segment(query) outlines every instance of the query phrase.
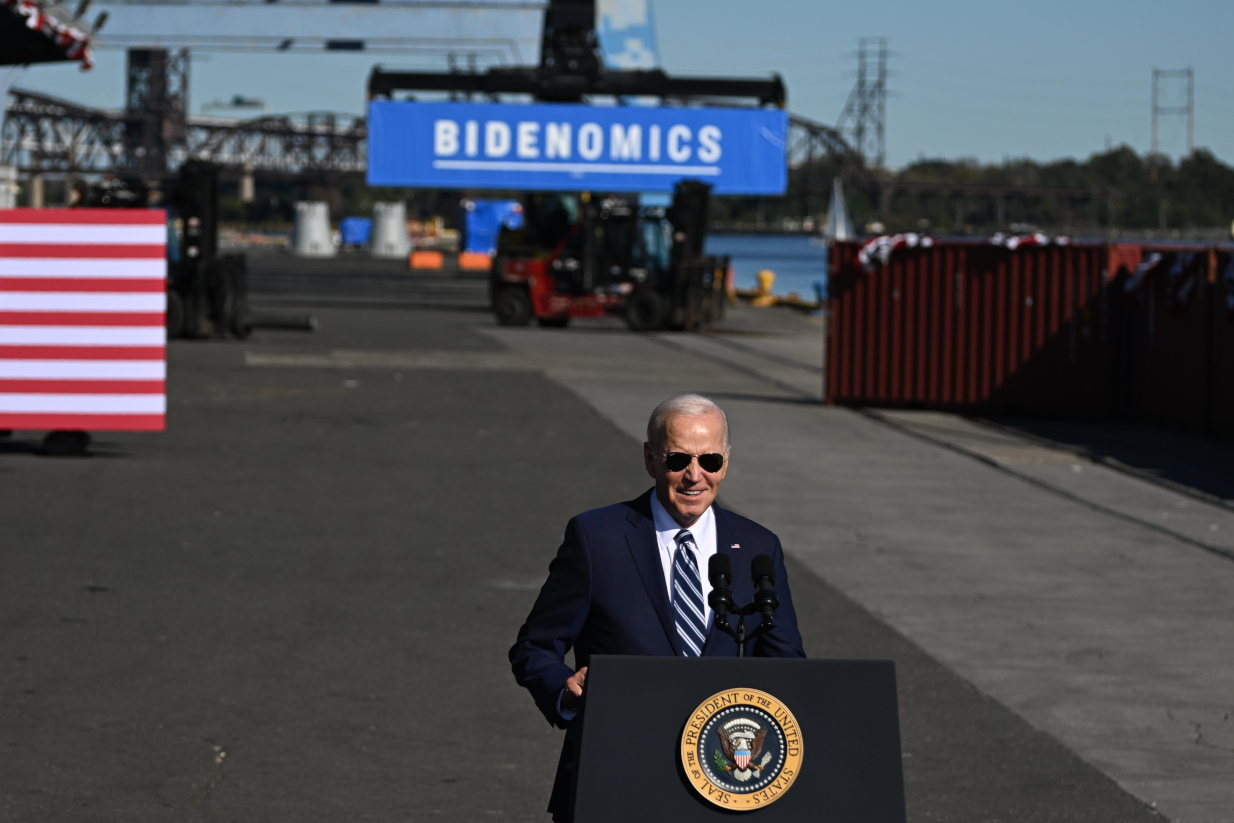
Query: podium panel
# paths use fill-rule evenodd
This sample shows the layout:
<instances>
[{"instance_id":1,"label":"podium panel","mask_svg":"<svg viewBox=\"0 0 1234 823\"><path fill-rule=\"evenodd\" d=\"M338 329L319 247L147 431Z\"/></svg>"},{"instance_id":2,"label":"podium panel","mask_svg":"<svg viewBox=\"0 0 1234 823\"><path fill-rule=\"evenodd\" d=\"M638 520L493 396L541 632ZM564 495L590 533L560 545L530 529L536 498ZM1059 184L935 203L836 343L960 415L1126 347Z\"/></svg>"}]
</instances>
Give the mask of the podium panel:
<instances>
[{"instance_id":1,"label":"podium panel","mask_svg":"<svg viewBox=\"0 0 1234 823\"><path fill-rule=\"evenodd\" d=\"M681 658L597 655L591 658L579 746L574 797L575 823L607 823L668 820L683 823L738 819L758 823L821 821L828 823L905 823L905 808L894 665L891 661L797 660L753 658Z\"/></svg>"}]
</instances>

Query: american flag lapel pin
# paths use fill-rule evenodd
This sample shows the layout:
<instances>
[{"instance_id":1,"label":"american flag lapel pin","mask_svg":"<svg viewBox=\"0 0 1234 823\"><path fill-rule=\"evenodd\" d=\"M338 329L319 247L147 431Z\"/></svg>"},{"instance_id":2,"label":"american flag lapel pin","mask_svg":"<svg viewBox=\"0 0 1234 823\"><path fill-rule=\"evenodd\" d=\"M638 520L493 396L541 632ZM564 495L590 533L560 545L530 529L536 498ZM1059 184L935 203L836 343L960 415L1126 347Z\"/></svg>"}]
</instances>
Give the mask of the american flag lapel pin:
<instances>
[{"instance_id":1,"label":"american flag lapel pin","mask_svg":"<svg viewBox=\"0 0 1234 823\"><path fill-rule=\"evenodd\" d=\"M737 543L733 543L730 548L733 549L739 549L741 545Z\"/></svg>"}]
</instances>

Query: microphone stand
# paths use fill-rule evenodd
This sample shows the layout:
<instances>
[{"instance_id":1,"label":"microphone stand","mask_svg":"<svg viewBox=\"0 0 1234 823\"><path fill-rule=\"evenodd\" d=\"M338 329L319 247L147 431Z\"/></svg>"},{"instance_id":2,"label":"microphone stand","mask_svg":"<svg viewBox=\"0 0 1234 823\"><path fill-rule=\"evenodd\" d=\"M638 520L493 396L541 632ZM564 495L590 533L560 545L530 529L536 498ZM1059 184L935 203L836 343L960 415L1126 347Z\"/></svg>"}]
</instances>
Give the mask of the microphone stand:
<instances>
[{"instance_id":1,"label":"microphone stand","mask_svg":"<svg viewBox=\"0 0 1234 823\"><path fill-rule=\"evenodd\" d=\"M773 611L780 605L773 590L756 591L754 601L740 608L735 605L727 589L719 590L713 588L710 604L715 614L716 627L736 640L738 657L745 657L746 644L774 627ZM763 618L759 626L747 635L745 624L745 617L760 612ZM737 625L735 630L729 625L728 614L737 615Z\"/></svg>"}]
</instances>

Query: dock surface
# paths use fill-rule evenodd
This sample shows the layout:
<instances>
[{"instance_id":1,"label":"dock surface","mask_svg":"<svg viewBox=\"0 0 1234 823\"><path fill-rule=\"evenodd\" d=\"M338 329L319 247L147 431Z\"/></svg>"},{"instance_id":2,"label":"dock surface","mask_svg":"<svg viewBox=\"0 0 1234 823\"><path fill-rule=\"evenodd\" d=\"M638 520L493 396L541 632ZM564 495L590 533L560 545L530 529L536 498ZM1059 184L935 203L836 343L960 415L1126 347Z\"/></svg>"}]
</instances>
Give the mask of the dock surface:
<instances>
[{"instance_id":1,"label":"dock surface","mask_svg":"<svg viewBox=\"0 0 1234 823\"><path fill-rule=\"evenodd\" d=\"M363 296L326 270L311 289L273 277L254 293L259 306L311 306L322 324L315 334L259 330L249 341L173 341L170 351L168 431L163 435L97 434L90 458L43 458L27 432L1 441L0 668L0 818L8 820L542 820L561 739L513 682L505 657L571 514L636 496L651 484L641 465L642 432L651 407L675 392L704 391L728 410L735 445L721 503L776 530L785 546L802 633L810 656L888 658L896 661L910 821L1234 821L1234 503L1222 465L1234 465L1231 447L1147 430L1098 430L915 412L871 412L821 407L822 319L790 312L738 309L712 334L632 334L615 321L578 322L566 330L496 328L472 283L387 282L374 272Z\"/></svg>"}]
</instances>

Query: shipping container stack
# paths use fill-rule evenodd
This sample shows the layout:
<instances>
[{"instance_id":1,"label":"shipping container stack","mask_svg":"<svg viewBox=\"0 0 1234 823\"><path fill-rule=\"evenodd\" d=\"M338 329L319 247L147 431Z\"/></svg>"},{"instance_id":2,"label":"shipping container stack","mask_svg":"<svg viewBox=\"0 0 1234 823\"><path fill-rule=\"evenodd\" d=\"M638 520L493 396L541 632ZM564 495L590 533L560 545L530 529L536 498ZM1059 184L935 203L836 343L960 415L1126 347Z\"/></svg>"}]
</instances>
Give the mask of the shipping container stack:
<instances>
[{"instance_id":1,"label":"shipping container stack","mask_svg":"<svg viewBox=\"0 0 1234 823\"><path fill-rule=\"evenodd\" d=\"M987 240L942 240L902 235L874 240L836 243L831 251L826 399L827 404L952 410L969 413L1096 420L1135 420L1234 439L1234 274L1229 246L1137 245L1078 242L1035 235Z\"/></svg>"}]
</instances>

